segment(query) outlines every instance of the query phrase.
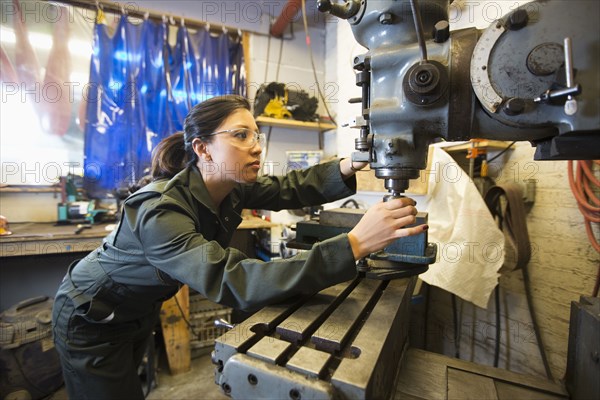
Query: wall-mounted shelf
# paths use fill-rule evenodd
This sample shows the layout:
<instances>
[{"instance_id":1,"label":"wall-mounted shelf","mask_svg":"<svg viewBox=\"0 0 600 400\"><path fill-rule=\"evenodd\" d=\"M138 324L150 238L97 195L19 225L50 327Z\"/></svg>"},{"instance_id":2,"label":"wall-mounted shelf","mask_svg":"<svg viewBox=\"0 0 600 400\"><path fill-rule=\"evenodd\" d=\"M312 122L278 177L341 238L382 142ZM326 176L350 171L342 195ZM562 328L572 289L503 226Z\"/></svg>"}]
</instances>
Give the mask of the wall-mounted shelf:
<instances>
[{"instance_id":1,"label":"wall-mounted shelf","mask_svg":"<svg viewBox=\"0 0 600 400\"><path fill-rule=\"evenodd\" d=\"M475 143L476 147L488 149L492 151L497 150L502 150L510 147L512 142L506 141L490 140L484 139L486 140L481 140ZM444 150L449 153L463 151L467 151L474 146L471 142L466 142L468 143L464 143L453 145L444 146Z\"/></svg>"},{"instance_id":2,"label":"wall-mounted shelf","mask_svg":"<svg viewBox=\"0 0 600 400\"><path fill-rule=\"evenodd\" d=\"M294 120L273 118L262 116L256 118L257 125L271 126L275 127L312 130L322 132L334 129L338 128L336 125L329 122L307 122Z\"/></svg>"}]
</instances>

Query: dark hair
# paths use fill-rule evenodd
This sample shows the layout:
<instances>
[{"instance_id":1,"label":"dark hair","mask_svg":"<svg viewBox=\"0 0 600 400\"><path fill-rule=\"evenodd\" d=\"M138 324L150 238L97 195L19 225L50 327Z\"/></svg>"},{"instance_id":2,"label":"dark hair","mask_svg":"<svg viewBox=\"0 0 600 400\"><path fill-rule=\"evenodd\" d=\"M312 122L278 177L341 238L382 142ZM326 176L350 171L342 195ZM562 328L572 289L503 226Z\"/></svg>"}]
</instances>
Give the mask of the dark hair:
<instances>
[{"instance_id":1,"label":"dark hair","mask_svg":"<svg viewBox=\"0 0 600 400\"><path fill-rule=\"evenodd\" d=\"M197 162L197 156L192 149L192 141L197 138L207 141L213 140L211 136L206 136L216 131L226 118L239 109L245 109L250 111L250 104L246 98L236 95L227 95L215 97L198 104L191 109L184 121L184 132L178 132L162 140L153 151L151 172L153 179L171 178L187 166Z\"/></svg>"}]
</instances>

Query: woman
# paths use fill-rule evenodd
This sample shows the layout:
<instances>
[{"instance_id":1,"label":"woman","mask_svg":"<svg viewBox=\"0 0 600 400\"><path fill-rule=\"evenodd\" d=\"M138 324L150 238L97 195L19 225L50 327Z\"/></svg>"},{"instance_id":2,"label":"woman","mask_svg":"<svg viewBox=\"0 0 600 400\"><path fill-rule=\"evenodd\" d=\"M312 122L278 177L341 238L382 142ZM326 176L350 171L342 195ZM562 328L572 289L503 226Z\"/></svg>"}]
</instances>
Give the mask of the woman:
<instances>
[{"instance_id":1,"label":"woman","mask_svg":"<svg viewBox=\"0 0 600 400\"><path fill-rule=\"evenodd\" d=\"M405 225L414 223L416 210L411 199L394 200L373 206L351 232L317 243L311 250L289 259L267 262L251 259L228 245L234 231L241 221L240 213L243 208L276 210L321 204L342 198L355 193L355 169L349 159L332 161L301 171L292 171L284 177L259 177L261 146L261 138L247 100L238 96L225 96L208 100L194 107L184 122L184 134L175 134L161 142L155 151L152 169L154 181L133 194L124 202L122 218L118 228L103 241L103 245L70 268L56 295L53 312L54 338L61 360L69 398L143 399L137 372L147 341L157 321L162 302L175 294L182 284L187 284L210 300L239 309L254 309L295 295L313 293L332 285L352 279L356 274L355 261L401 237L422 232L426 225L403 229Z\"/></svg>"}]
</instances>

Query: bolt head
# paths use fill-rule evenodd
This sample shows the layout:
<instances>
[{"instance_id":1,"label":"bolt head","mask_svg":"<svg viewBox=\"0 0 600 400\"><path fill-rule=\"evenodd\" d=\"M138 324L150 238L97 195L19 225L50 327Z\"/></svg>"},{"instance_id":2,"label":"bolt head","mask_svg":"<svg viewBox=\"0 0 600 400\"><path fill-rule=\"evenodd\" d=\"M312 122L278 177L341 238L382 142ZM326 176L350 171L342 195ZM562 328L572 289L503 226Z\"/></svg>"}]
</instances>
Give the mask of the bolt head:
<instances>
[{"instance_id":1,"label":"bolt head","mask_svg":"<svg viewBox=\"0 0 600 400\"><path fill-rule=\"evenodd\" d=\"M526 10L522 9L517 9L509 16L508 23L508 28L511 30L517 30L521 29L527 25L528 21L528 15Z\"/></svg>"},{"instance_id":2,"label":"bolt head","mask_svg":"<svg viewBox=\"0 0 600 400\"><path fill-rule=\"evenodd\" d=\"M510 116L518 115L522 113L525 109L525 103L523 99L517 98L511 98L505 104L503 109L505 113L506 114Z\"/></svg>"},{"instance_id":3,"label":"bolt head","mask_svg":"<svg viewBox=\"0 0 600 400\"><path fill-rule=\"evenodd\" d=\"M416 79L416 84L420 86L426 86L430 84L432 82L433 78L432 74L428 71L424 70L426 71L421 71L417 74Z\"/></svg>"},{"instance_id":4,"label":"bolt head","mask_svg":"<svg viewBox=\"0 0 600 400\"><path fill-rule=\"evenodd\" d=\"M393 23L393 16L391 13L385 12L387 13L382 13L379 17L379 22L383 25L388 25Z\"/></svg>"}]
</instances>

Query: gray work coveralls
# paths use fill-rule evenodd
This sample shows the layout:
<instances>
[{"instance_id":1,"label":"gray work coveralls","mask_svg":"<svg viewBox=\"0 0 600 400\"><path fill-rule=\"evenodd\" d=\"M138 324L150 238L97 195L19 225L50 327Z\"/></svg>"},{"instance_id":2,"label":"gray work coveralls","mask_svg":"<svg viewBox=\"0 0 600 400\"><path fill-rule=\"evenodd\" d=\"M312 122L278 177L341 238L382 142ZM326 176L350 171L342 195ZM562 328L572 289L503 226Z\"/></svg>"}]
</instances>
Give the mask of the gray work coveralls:
<instances>
[{"instance_id":1,"label":"gray work coveralls","mask_svg":"<svg viewBox=\"0 0 600 400\"><path fill-rule=\"evenodd\" d=\"M260 177L256 183L239 185L221 204L220 210L216 210L201 175L195 166L188 167L171 179L151 183L129 197L124 203L122 219L117 228L105 238L101 246L70 267L56 295L53 312L54 340L61 359L67 390L71 399L142 399L143 395L137 372L148 340L157 321L162 302L175 294L182 284L186 284L210 300L238 309L254 309L300 294L309 294L338 283L353 279L356 273L355 263L347 235L343 234L316 244L311 250L289 259L266 262L249 258L238 250L227 247L234 232L241 221L240 213L244 208L273 210L292 209L334 201L356 193L355 176L343 181L337 159L302 171L292 171L283 177Z\"/></svg>"}]
</instances>

